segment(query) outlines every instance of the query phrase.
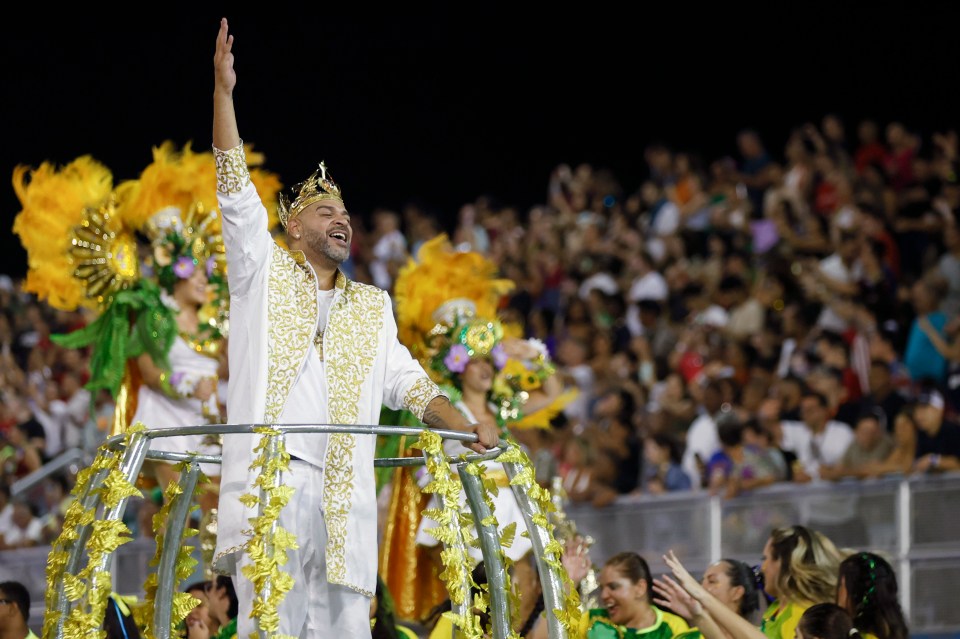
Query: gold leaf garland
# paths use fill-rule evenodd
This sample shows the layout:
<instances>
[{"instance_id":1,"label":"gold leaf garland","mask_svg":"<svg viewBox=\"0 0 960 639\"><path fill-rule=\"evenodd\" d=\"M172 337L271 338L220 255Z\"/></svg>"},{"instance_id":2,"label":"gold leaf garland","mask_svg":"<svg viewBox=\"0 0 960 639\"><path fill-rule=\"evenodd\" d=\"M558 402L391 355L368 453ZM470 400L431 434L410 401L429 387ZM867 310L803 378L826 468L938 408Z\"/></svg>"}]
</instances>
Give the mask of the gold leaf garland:
<instances>
[{"instance_id":1,"label":"gold leaf garland","mask_svg":"<svg viewBox=\"0 0 960 639\"><path fill-rule=\"evenodd\" d=\"M107 475L98 491L101 503L108 509L115 508L123 499L142 494L121 472L122 454L103 445L91 466L80 471L72 493L75 497L65 514L63 527L49 554L47 572L46 611L42 631L43 639L51 639L55 634L62 615L56 608L57 584L64 583L63 594L70 603L70 610L63 624L63 638L68 639L104 639L106 635L102 625L112 586L111 572L99 568L104 559L121 545L132 540L128 527L121 520L97 520L97 506L85 509L80 499L97 473L106 469ZM144 585L146 595L142 603L132 607L133 616L145 639L153 639L153 618L157 579L156 573L149 575ZM79 539L79 532L85 525L92 528L87 548L88 556L86 567L74 575L65 572L71 546ZM156 533L156 553L150 564L157 565L163 542L163 529L168 516L171 501L181 490L178 484L172 482L165 493L164 505L152 521ZM194 606L196 599L187 593L173 593L171 633ZM175 576L178 581L190 576L197 563L190 547L181 542L175 566ZM126 432L121 451L128 448L133 434L145 430L145 426L137 422ZM197 530L185 527L182 538L197 534ZM197 491L206 479L201 472ZM182 471L187 462L183 462L176 467Z\"/></svg>"},{"instance_id":2,"label":"gold leaf garland","mask_svg":"<svg viewBox=\"0 0 960 639\"><path fill-rule=\"evenodd\" d=\"M146 579L143 587L145 594L143 603L134 609L134 617L140 629L144 639L154 639L153 619L155 608L155 599L158 586L158 578L156 573L151 573ZM182 489L178 483L170 482L164 492L163 504L152 520L156 543L155 555L148 563L152 566L159 565L169 513L174 498L182 493ZM189 577L194 571L198 562L192 555L192 548L183 543L184 539L197 535L199 530L184 525L174 571L174 577L177 583ZM186 593L174 592L171 609L170 636L176 636L176 629L196 603L196 598ZM201 471L198 476L191 506L188 511L188 515L198 508L196 499L208 479ZM180 462L175 467L180 474L186 469L188 462Z\"/></svg>"},{"instance_id":3,"label":"gold leaf garland","mask_svg":"<svg viewBox=\"0 0 960 639\"><path fill-rule=\"evenodd\" d=\"M99 570L103 560L121 545L133 540L126 525L121 520L109 521L97 520L97 506L85 508L80 498L86 492L93 477L102 470L108 473L97 491L101 502L108 508L113 508L123 499L138 492L120 470L122 455L103 444L91 465L78 472L77 481L71 493L75 497L66 512L60 534L51 546L46 573L47 586L45 599L46 609L42 631L43 639L51 639L62 620L63 637L67 639L104 639L105 633L101 627L112 586L112 579L108 570ZM92 527L87 548L87 565L75 575L65 573L71 549L78 539L80 530L86 526ZM59 584L63 584L63 595L71 605L65 620L57 607ZM127 435L126 444L134 432L143 428L135 425Z\"/></svg>"},{"instance_id":4,"label":"gold leaf garland","mask_svg":"<svg viewBox=\"0 0 960 639\"><path fill-rule=\"evenodd\" d=\"M252 507L261 506L261 515L251 518L252 536L246 545L246 551L253 562L243 567L243 574L253 583L256 594L251 614L258 619L260 630L277 639L296 639L287 635L275 634L279 625L278 606L293 585L293 578L280 568L287 563L287 550L298 548L296 536L282 527L273 528L278 521L281 509L288 504L294 489L280 484L281 473L289 471L289 455L285 449L283 437L279 430L269 427L256 427L253 432L263 435L254 450L257 455L250 467L251 472L260 469L255 485L261 489L264 498L248 493L240 497L243 504ZM277 455L267 456L270 445L275 442ZM265 599L262 594L266 588L269 594Z\"/></svg>"}]
</instances>

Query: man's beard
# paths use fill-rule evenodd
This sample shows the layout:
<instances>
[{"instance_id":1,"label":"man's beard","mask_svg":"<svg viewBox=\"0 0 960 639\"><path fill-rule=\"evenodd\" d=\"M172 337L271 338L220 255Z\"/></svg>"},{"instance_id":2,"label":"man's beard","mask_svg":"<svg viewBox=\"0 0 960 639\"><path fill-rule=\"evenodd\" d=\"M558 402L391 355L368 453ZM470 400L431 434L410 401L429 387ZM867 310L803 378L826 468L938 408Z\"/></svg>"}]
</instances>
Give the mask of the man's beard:
<instances>
[{"instance_id":1,"label":"man's beard","mask_svg":"<svg viewBox=\"0 0 960 639\"><path fill-rule=\"evenodd\" d=\"M337 246L332 243L328 235L317 233L313 233L307 238L307 242L313 252L324 256L337 264L341 264L349 258L350 254L350 248L349 243L344 247Z\"/></svg>"}]
</instances>

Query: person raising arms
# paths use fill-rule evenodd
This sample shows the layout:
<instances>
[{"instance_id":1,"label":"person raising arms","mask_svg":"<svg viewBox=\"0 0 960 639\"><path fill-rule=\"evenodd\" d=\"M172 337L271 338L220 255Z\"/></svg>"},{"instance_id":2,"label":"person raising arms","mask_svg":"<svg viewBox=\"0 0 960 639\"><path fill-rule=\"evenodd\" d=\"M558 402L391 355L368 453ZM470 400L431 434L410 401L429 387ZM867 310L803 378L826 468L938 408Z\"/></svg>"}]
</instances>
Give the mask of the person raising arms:
<instances>
[{"instance_id":1,"label":"person raising arms","mask_svg":"<svg viewBox=\"0 0 960 639\"><path fill-rule=\"evenodd\" d=\"M340 267L348 258L353 233L349 211L325 164L294 188L290 198L281 196L279 215L288 249L275 242L268 230L266 210L251 182L232 97L237 84L233 37L226 18L221 19L214 58L213 143L229 278L231 331L228 358L231 369L226 411L233 423L276 424L377 424L382 406L410 410L428 426L475 433L478 438L467 446L482 453L499 443L494 425L468 423L399 341L390 296L386 291L349 280ZM290 433L285 440L290 459L280 478L291 497L278 514L278 525L297 539L286 553L290 589L278 603L277 633L307 639L332 636L371 637L369 610L377 579L377 514L373 466L375 435L348 433ZM233 576L239 600L238 636L249 636L259 626L252 616L260 599L251 577L259 568L248 550L250 519L258 514L243 495L258 492L259 468L252 469L258 454L253 434L224 436L218 530L213 569Z\"/></svg>"}]
</instances>

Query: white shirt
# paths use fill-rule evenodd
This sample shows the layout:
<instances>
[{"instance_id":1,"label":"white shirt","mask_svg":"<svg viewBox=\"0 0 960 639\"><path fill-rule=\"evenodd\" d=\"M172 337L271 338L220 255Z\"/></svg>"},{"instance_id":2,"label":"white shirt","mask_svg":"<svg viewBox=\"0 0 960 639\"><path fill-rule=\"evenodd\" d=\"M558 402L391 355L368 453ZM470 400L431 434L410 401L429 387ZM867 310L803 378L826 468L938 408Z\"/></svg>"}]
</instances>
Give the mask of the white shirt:
<instances>
[{"instance_id":1,"label":"white shirt","mask_svg":"<svg viewBox=\"0 0 960 639\"><path fill-rule=\"evenodd\" d=\"M12 545L19 544L27 540L37 543L42 543L43 523L38 517L32 517L25 530L14 524L5 532L4 537L6 543Z\"/></svg>"},{"instance_id":2,"label":"white shirt","mask_svg":"<svg viewBox=\"0 0 960 639\"><path fill-rule=\"evenodd\" d=\"M794 452L806 473L812 477L819 477L819 469L821 465L831 466L839 463L854 437L852 428L847 424L831 419L821 432L815 435L803 421L783 421L781 425L783 436L781 444L783 449Z\"/></svg>"},{"instance_id":3,"label":"white shirt","mask_svg":"<svg viewBox=\"0 0 960 639\"><path fill-rule=\"evenodd\" d=\"M713 416L707 413L702 413L692 421L688 429L686 439L686 445L681 464L684 470L692 480L692 489L697 490L702 487L702 478L699 466L696 458L699 457L703 464L707 463L712 455L720 448L720 444L716 422Z\"/></svg>"},{"instance_id":4,"label":"white shirt","mask_svg":"<svg viewBox=\"0 0 960 639\"><path fill-rule=\"evenodd\" d=\"M669 291L668 285L664 277L658 272L652 270L642 276L637 278L632 282L628 295L628 301L634 303L643 300L649 300L664 301L668 299Z\"/></svg>"},{"instance_id":5,"label":"white shirt","mask_svg":"<svg viewBox=\"0 0 960 639\"><path fill-rule=\"evenodd\" d=\"M280 419L281 423L299 423L310 424L317 423L317 416L325 412L328 401L328 393L325 362L321 361L315 346L311 345L310 350L297 380L294 384ZM326 450L327 434L323 433L288 434L286 443L287 449L295 452L296 456L318 467L324 467L323 456ZM325 329L330 306L334 298L335 288L328 291L318 291L319 314L318 330Z\"/></svg>"},{"instance_id":6,"label":"white shirt","mask_svg":"<svg viewBox=\"0 0 960 639\"><path fill-rule=\"evenodd\" d=\"M42 410L35 402L31 401L31 407L34 416L44 429L46 443L44 452L48 459L52 459L64 450L64 441L65 423L68 419L66 402L56 399L49 402L46 411Z\"/></svg>"},{"instance_id":7,"label":"white shirt","mask_svg":"<svg viewBox=\"0 0 960 639\"><path fill-rule=\"evenodd\" d=\"M848 284L858 281L862 274L862 267L858 259L850 268L845 264L840 256L834 253L823 259L819 262L820 271L831 279L843 284ZM847 329L848 322L837 314L830 306L825 305L818 319L818 325L826 329L841 332Z\"/></svg>"}]
</instances>

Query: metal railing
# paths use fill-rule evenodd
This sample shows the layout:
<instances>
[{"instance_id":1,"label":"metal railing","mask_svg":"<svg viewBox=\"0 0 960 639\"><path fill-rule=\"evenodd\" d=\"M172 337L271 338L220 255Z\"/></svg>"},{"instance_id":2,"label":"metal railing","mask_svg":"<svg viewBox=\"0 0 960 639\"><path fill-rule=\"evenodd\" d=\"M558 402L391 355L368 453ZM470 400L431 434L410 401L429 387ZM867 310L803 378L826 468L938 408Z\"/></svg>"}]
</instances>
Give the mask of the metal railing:
<instances>
[{"instance_id":1,"label":"metal railing","mask_svg":"<svg viewBox=\"0 0 960 639\"><path fill-rule=\"evenodd\" d=\"M279 455L279 443L290 433L348 433L365 435L416 436L423 431L419 428L377 425L249 424L241 425L219 424L152 430L141 429L106 440L94 462L92 473L76 496L85 511L94 511L98 522L122 522L129 496L105 505L103 489L113 473L119 472L126 483L133 485L146 459L183 463L179 479L180 489L172 498L164 528L163 542L156 568L157 586L154 601L152 628L157 639L169 639L171 633L172 599L179 586L176 570L201 463L221 463L220 456L150 450L150 440L157 438L201 434L227 436L239 433L250 434L268 428L274 436L263 451L267 461ZM480 478L465 471L466 464L498 458L507 448L507 443L501 440L498 446L482 454L470 453L453 458L442 456L441 463L454 465L458 470L476 528L491 593L492 636L496 639L506 639L510 634L511 611L509 598L504 595L507 577L497 530L483 496L484 486ZM55 613L56 623L51 637L61 639L72 613L93 614L91 603L69 597L63 575L51 582L52 591L47 593L45 563L51 548L0 553L0 579L17 564L13 578L25 584L31 593L33 614ZM552 536L534 521L549 515L517 485L513 485L536 553L547 611L564 607L563 576L557 568L542 560ZM150 540L140 540L138 544L125 543L106 553L89 554L95 572L110 571L113 590L122 594L143 594L127 590L132 573L128 555L133 550L140 564L145 582L150 556L144 557L144 546ZM91 568L83 565L93 533L93 523L84 521L76 526L76 535L62 536L63 542L52 549L65 551L67 556L63 573L74 577ZM374 466L410 466L424 464L424 458L376 458ZM447 430L431 429L438 437L470 443L478 440L475 434ZM567 639L566 629L551 612L548 616L548 629L551 639ZM503 467L511 479L522 473L522 465L504 460ZM464 593L470 591L468 570L460 587ZM96 463L109 458L115 460L110 468ZM43 565L31 571L25 564ZM128 564L121 570L116 569L121 562ZM464 602L464 614L471 604ZM260 487L261 504L265 490ZM6 561L14 553L14 562ZM258 633L265 639L266 631Z\"/></svg>"},{"instance_id":2,"label":"metal railing","mask_svg":"<svg viewBox=\"0 0 960 639\"><path fill-rule=\"evenodd\" d=\"M960 536L957 532L957 514L960 510L960 473L803 484L778 484L726 500L700 491L650 496L623 497L606 508L567 503L565 515L581 532L595 539L590 553L597 567L616 552L634 549L648 561L654 574L668 572L661 555L672 548L695 575L721 557L732 557L756 565L771 528L801 523L824 532L840 547L871 550L886 556L898 573L901 599L913 635L939 636L960 633L960 612L953 593L960 591ZM44 614L45 569L49 547L0 552L0 580L13 579L23 582L33 596L32 619ZM135 478L144 459L219 463L219 457L149 451L149 438L198 433L228 434L253 431L254 425L220 425L147 431L124 465L129 478ZM149 570L148 563L155 549L152 539L140 539L119 547L110 559L116 592L138 595ZM386 426L334 426L288 425L281 427L284 432L348 432L364 434L418 435L418 428ZM421 465L423 458L389 458L375 460L377 466ZM173 594L173 580L168 577L158 590L157 602ZM560 588L559 576L548 573L544 580L545 590ZM467 441L475 436L452 431L434 431L442 436ZM470 461L495 458L502 450L496 449L483 456L469 456ZM478 535L484 548L492 546L489 530L485 536L481 527ZM517 496L525 511L534 507L525 493ZM476 490L477 482L465 482L466 491ZM122 518L124 504L109 516ZM552 637L564 636L561 629L551 628ZM167 530L167 538L174 537L175 530ZM119 446L119 437L109 445ZM500 560L491 556L491 566ZM496 580L498 571L488 571ZM493 610L495 616L508 612Z\"/></svg>"}]
</instances>

